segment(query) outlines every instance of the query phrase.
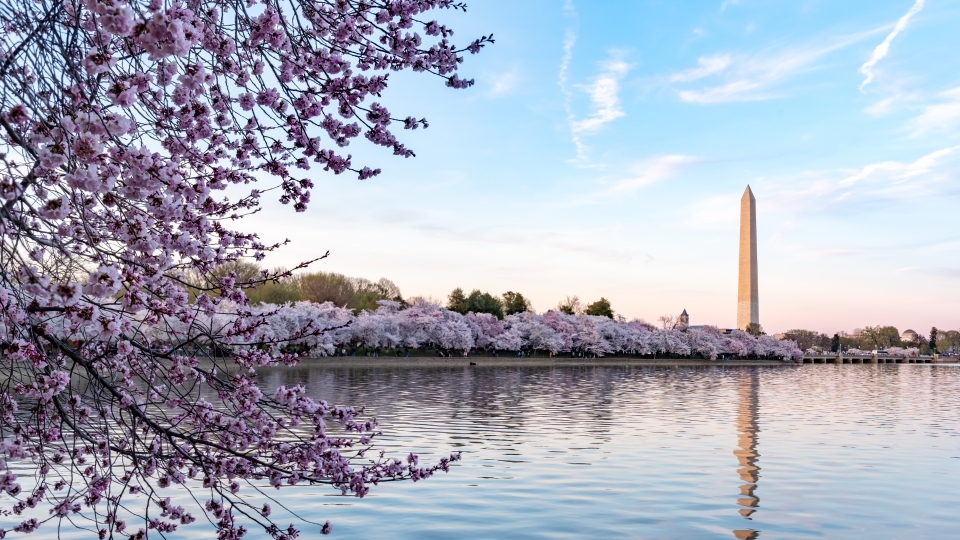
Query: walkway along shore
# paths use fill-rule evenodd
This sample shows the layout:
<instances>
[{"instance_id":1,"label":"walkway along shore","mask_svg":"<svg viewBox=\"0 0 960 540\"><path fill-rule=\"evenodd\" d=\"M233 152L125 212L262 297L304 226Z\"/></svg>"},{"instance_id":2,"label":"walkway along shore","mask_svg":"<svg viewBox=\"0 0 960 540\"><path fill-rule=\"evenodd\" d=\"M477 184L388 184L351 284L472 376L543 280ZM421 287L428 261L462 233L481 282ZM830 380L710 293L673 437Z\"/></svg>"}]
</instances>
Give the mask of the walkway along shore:
<instances>
[{"instance_id":1,"label":"walkway along shore","mask_svg":"<svg viewBox=\"0 0 960 540\"><path fill-rule=\"evenodd\" d=\"M302 358L301 366L320 366L338 368L422 367L468 367L472 365L479 367L516 367L520 366L541 367L557 367L574 366L581 367L604 366L645 366L658 367L703 366L799 366L795 363L776 360L729 360L677 359L665 358L661 359L616 357L588 358L538 357L527 357L503 356L499 357L483 356L458 357L420 356L403 357L385 356L374 357L360 356L332 356L328 357L312 357Z\"/></svg>"},{"instance_id":2,"label":"walkway along shore","mask_svg":"<svg viewBox=\"0 0 960 540\"><path fill-rule=\"evenodd\" d=\"M679 358L636 358L612 356L597 358L543 357L518 357L505 355L500 357L486 356L453 357L423 356L398 357L392 356L340 356L306 357L301 360L301 365L313 365L336 368L424 367L467 367L472 366L485 367L515 367L519 366L546 367L576 366L580 367L603 366L644 366L659 367L704 366L723 367L746 366L781 367L796 367L802 364L787 361L739 359L729 360L714 360ZM866 364L915 364L941 363L939 357L895 357L851 356L819 355L805 357L803 364L809 365ZM955 359L941 359L947 363Z\"/></svg>"}]
</instances>

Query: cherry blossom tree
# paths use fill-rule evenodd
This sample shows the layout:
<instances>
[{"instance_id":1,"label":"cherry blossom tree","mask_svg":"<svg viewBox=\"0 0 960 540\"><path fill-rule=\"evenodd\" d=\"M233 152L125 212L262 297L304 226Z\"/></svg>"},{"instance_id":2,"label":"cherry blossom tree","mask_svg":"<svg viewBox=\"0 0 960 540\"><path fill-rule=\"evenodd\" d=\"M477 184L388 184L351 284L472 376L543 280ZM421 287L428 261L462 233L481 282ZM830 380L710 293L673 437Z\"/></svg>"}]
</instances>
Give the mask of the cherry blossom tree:
<instances>
[{"instance_id":1,"label":"cherry blossom tree","mask_svg":"<svg viewBox=\"0 0 960 540\"><path fill-rule=\"evenodd\" d=\"M603 341L601 336L597 328L596 320L588 315L581 314L571 315L568 320L573 324L575 331L573 342L573 349L578 352L602 355L607 352L608 348Z\"/></svg>"},{"instance_id":2,"label":"cherry blossom tree","mask_svg":"<svg viewBox=\"0 0 960 540\"><path fill-rule=\"evenodd\" d=\"M422 467L414 455L404 461L366 454L378 427L356 410L311 399L303 385L283 386L266 395L255 380L258 367L296 363L309 347L326 354L352 319L332 305L249 308L243 290L290 274L266 272L247 280L213 274L216 268L247 259L260 260L277 247L234 225L270 194L299 212L307 208L318 169L368 180L381 170L357 163L344 149L361 137L403 158L415 155L392 130L427 128L427 120L393 114L382 102L392 71L431 73L452 89L472 85L456 73L466 53L476 53L493 39L484 37L457 48L449 28L432 17L437 9L465 9L451 0L11 0L0 4L0 329L3 373L0 396L0 490L5 493L3 515L22 520L11 531L23 533L75 524L102 538L168 533L206 514L222 539L238 538L252 529L275 538L295 538L296 527L275 523L263 486L326 484L360 497L380 481L424 478L447 466L456 455ZM173 503L164 491L174 485L190 489L201 507L191 511ZM9 469L11 460L34 464L36 478L18 479ZM191 288L186 275L206 277L207 286Z\"/></svg>"},{"instance_id":3,"label":"cherry blossom tree","mask_svg":"<svg viewBox=\"0 0 960 540\"><path fill-rule=\"evenodd\" d=\"M690 331L686 334L691 337L689 341L691 352L706 359L715 360L721 347L718 339L712 333L696 331Z\"/></svg>"},{"instance_id":4,"label":"cherry blossom tree","mask_svg":"<svg viewBox=\"0 0 960 540\"><path fill-rule=\"evenodd\" d=\"M631 321L624 324L628 331L625 347L632 354L639 354L644 355L653 353L649 346L649 339L651 332L649 326L641 321Z\"/></svg>"},{"instance_id":5,"label":"cherry blossom tree","mask_svg":"<svg viewBox=\"0 0 960 540\"><path fill-rule=\"evenodd\" d=\"M573 341L576 334L576 327L566 319L571 315L564 312L556 311L550 311L543 315L543 323L547 326L554 330L561 340L560 351L570 351L573 347Z\"/></svg>"},{"instance_id":6,"label":"cherry blossom tree","mask_svg":"<svg viewBox=\"0 0 960 540\"><path fill-rule=\"evenodd\" d=\"M539 350L554 353L560 352L564 347L564 339L548 325L544 324L542 316L529 312L520 312L505 317L504 326L507 333L514 334L521 344L520 350L531 351Z\"/></svg>"},{"instance_id":7,"label":"cherry blossom tree","mask_svg":"<svg viewBox=\"0 0 960 540\"><path fill-rule=\"evenodd\" d=\"M438 305L424 301L415 304L402 312L399 322L402 343L405 348L426 348L430 346L435 335L435 327L442 321L444 309Z\"/></svg>"},{"instance_id":8,"label":"cherry blossom tree","mask_svg":"<svg viewBox=\"0 0 960 540\"><path fill-rule=\"evenodd\" d=\"M503 323L494 315L486 313L476 313L470 312L465 316L465 320L472 324L473 338L476 347L483 350L496 349L496 338L504 333Z\"/></svg>"},{"instance_id":9,"label":"cherry blossom tree","mask_svg":"<svg viewBox=\"0 0 960 540\"><path fill-rule=\"evenodd\" d=\"M449 351L455 350L466 353L474 347L474 342L473 338L474 332L469 323L462 314L449 310L440 310L441 316L432 330L431 341L441 349Z\"/></svg>"},{"instance_id":10,"label":"cherry blossom tree","mask_svg":"<svg viewBox=\"0 0 960 540\"><path fill-rule=\"evenodd\" d=\"M398 302L381 302L380 307L374 312L364 311L355 319L351 327L351 333L355 342L374 349L398 347L402 342L400 330L398 310Z\"/></svg>"}]
</instances>

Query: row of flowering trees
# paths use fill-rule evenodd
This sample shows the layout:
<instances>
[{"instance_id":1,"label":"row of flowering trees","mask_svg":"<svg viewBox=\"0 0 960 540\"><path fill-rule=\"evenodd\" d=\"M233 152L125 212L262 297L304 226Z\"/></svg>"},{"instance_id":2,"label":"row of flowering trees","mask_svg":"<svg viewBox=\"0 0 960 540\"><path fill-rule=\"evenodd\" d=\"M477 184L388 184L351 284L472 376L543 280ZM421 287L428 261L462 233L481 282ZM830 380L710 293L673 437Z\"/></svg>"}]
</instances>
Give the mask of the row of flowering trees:
<instances>
[{"instance_id":1,"label":"row of flowering trees","mask_svg":"<svg viewBox=\"0 0 960 540\"><path fill-rule=\"evenodd\" d=\"M721 357L781 359L787 361L802 361L802 353L793 341L781 341L769 336L755 337L739 330L726 335L715 327L656 329L640 321L619 321L606 317L550 311L542 315L530 312L511 314L500 320L492 314L470 312L464 315L428 302L419 302L402 310L398 302L380 300L378 309L354 315L351 310L326 303L300 302L284 306L262 305L256 309L272 314L257 330L253 339L237 340L232 345L236 347L261 347L275 353L292 350L320 356L333 355L353 347L372 349L434 349L467 353L471 351L530 353L537 351L554 354L569 353L588 356L629 355L671 355L714 360ZM181 321L175 324L209 325L215 333L233 323L233 314L225 313L206 320ZM155 336L158 342L165 341L161 333Z\"/></svg>"}]
</instances>

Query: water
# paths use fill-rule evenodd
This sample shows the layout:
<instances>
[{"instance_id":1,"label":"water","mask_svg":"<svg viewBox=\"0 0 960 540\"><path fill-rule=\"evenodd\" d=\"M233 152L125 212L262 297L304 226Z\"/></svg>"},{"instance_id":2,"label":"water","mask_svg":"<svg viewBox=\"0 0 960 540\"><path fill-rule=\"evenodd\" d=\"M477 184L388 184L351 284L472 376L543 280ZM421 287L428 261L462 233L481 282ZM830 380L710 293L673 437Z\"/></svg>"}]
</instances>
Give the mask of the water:
<instances>
[{"instance_id":1,"label":"water","mask_svg":"<svg viewBox=\"0 0 960 540\"><path fill-rule=\"evenodd\" d=\"M960 367L943 365L813 365L789 367L498 367L338 369L313 365L263 371L260 378L266 388L306 381L312 395L340 404L366 405L385 431L378 444L399 458L414 450L425 464L453 451L463 451L463 460L448 472L419 483L389 483L376 486L364 500L344 496L326 487L300 487L271 491L287 506L315 522L332 521L334 537L348 539L597 538L954 538L960 529ZM212 538L212 529L201 520L169 538ZM63 530L63 538L90 538L90 532ZM177 505L189 503L183 491L172 494ZM317 527L307 525L303 538L317 538Z\"/></svg>"},{"instance_id":2,"label":"water","mask_svg":"<svg viewBox=\"0 0 960 540\"><path fill-rule=\"evenodd\" d=\"M329 519L340 538L800 538L823 537L896 538L945 538L957 535L960 505L960 367L943 365L817 366L769 368L641 368L637 367L344 369L298 368L264 374L269 386L306 379L314 394L337 403L364 404L381 422L385 435L379 443L401 456L413 449L426 461L455 449L463 452L462 464L425 482L381 485L362 500L314 490L285 500L317 520Z\"/></svg>"}]
</instances>

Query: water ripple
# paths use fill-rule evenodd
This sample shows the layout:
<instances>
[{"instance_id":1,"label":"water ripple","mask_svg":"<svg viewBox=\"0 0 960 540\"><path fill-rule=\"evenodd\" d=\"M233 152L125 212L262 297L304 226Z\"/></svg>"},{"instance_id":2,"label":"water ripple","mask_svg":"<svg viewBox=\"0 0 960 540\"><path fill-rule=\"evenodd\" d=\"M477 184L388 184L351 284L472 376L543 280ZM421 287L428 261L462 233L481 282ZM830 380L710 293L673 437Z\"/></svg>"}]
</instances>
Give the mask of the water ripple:
<instances>
[{"instance_id":1,"label":"water ripple","mask_svg":"<svg viewBox=\"0 0 960 540\"><path fill-rule=\"evenodd\" d=\"M329 519L338 538L419 539L542 538L956 538L960 488L960 368L941 365L824 365L770 368L702 367L660 368L624 367L500 367L335 369L316 364L264 371L260 377L266 388L306 381L311 395L339 404L365 405L385 431L378 444L394 456L418 451L423 463L459 449L464 459L449 472L423 482L382 484L363 500L311 488L283 488L278 495L291 508L319 522ZM198 524L185 528L179 538L208 538L210 531Z\"/></svg>"},{"instance_id":2,"label":"water ripple","mask_svg":"<svg viewBox=\"0 0 960 540\"><path fill-rule=\"evenodd\" d=\"M386 434L379 443L392 452L420 451L428 459L451 450L463 450L465 460L449 473L415 485L383 485L363 500L329 497L299 504L311 514L333 521L343 538L581 538L586 537L671 538L950 537L956 530L954 515L960 501L960 419L960 371L956 367L915 365L817 366L790 368L499 367L392 369L328 369L308 367L267 374L264 381L273 386L306 377L314 394L335 403L362 404L379 419Z\"/></svg>"}]
</instances>

